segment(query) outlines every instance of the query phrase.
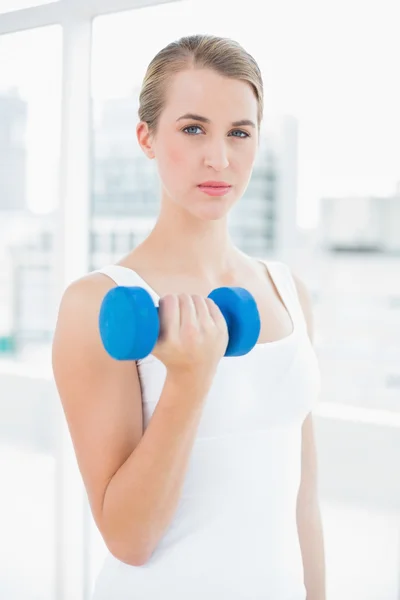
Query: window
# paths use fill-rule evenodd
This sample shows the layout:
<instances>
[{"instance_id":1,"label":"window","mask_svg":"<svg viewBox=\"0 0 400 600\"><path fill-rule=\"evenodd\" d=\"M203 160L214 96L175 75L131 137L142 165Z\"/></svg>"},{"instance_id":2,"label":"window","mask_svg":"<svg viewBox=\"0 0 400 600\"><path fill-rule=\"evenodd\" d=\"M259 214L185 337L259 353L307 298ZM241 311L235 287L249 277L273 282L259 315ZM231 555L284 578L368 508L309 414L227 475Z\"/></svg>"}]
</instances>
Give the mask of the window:
<instances>
[{"instance_id":1,"label":"window","mask_svg":"<svg viewBox=\"0 0 400 600\"><path fill-rule=\"evenodd\" d=\"M60 102L61 28L54 26L0 37L0 165L0 199L1 229L0 254L3 291L1 313L9 315L1 324L0 338L10 338L15 349L13 358L22 362L35 361L35 357L48 350L54 324L56 306L52 301L53 295L52 266L54 214L58 201L58 166L60 135ZM31 288L35 279L34 272L40 273L47 272L45 279L40 274L41 303L30 303L31 294L35 294L36 284ZM17 309L25 305L25 318L21 319ZM37 344L32 345L32 339L37 339Z\"/></svg>"},{"instance_id":2,"label":"window","mask_svg":"<svg viewBox=\"0 0 400 600\"><path fill-rule=\"evenodd\" d=\"M9 598L52 598L54 585L55 497L56 418L54 411L54 399L44 382L28 377L17 380L6 369L9 362L39 371L48 360L51 336L55 318L53 256L54 214L57 204L59 130L60 126L61 30L59 25L0 36L0 353L1 385L0 463L2 467L2 490L0 502L0 535L7 545L1 548L1 563L0 590Z\"/></svg>"}]
</instances>

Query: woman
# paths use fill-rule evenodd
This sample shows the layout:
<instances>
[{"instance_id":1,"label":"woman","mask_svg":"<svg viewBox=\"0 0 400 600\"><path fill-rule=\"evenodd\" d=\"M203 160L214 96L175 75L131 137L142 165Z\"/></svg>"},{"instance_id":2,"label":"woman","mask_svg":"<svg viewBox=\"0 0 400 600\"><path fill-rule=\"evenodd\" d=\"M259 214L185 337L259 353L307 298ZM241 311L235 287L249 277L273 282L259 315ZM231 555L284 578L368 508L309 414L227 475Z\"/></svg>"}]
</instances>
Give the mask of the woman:
<instances>
[{"instance_id":1,"label":"woman","mask_svg":"<svg viewBox=\"0 0 400 600\"><path fill-rule=\"evenodd\" d=\"M247 188L257 151L263 111L263 81L257 63L238 43L228 39L200 35L180 39L160 51L150 63L141 88L137 139L147 158L156 160L161 183L161 204L157 222L148 237L122 260L73 282L63 294L53 345L54 373L92 513L109 552L95 585L94 600L205 599L325 600L323 536L317 498L316 461L311 412L319 391L319 370L312 344L311 300L304 285L283 262L251 259L234 245L228 232L228 213ZM117 362L108 356L101 343L98 327L98 313L104 295L115 285L143 286L159 306L161 333L153 352L142 360ZM229 335L219 307L206 297L216 287L237 285L249 290L258 304L262 327L257 345L243 357L224 357Z\"/></svg>"}]
</instances>

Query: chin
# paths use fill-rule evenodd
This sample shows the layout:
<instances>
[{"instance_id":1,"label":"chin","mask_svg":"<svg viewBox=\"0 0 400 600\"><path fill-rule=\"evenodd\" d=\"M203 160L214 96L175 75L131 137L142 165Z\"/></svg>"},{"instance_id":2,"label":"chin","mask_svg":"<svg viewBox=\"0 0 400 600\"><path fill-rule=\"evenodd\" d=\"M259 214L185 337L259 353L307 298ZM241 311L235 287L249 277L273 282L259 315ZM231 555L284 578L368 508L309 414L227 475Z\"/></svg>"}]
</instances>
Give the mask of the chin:
<instances>
[{"instance_id":1,"label":"chin","mask_svg":"<svg viewBox=\"0 0 400 600\"><path fill-rule=\"evenodd\" d=\"M214 211L199 213L195 214L196 217L204 221L217 221L226 218L227 215L229 211L229 209L227 210Z\"/></svg>"},{"instance_id":2,"label":"chin","mask_svg":"<svg viewBox=\"0 0 400 600\"><path fill-rule=\"evenodd\" d=\"M204 221L217 221L226 218L229 212L235 203L232 199L228 199L224 196L219 198L207 198L200 203L197 198L195 201L181 203L184 208L186 203L186 209L194 218Z\"/></svg>"}]
</instances>

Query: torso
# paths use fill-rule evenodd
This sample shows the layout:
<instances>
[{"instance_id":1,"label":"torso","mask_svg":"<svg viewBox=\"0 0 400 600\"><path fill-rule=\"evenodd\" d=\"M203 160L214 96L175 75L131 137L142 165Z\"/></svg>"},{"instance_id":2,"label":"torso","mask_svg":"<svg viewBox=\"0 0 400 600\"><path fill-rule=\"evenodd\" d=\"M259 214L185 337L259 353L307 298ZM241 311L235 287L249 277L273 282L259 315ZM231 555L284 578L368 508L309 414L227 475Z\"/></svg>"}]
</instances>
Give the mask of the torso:
<instances>
[{"instance_id":1,"label":"torso","mask_svg":"<svg viewBox=\"0 0 400 600\"><path fill-rule=\"evenodd\" d=\"M265 264L254 258L242 259L235 273L219 281L206 282L187 274L174 274L169 266L149 262L134 252L118 263L123 269L117 270L111 280L118 285L140 285L140 279L127 273L127 268L137 274L160 297L168 293L208 294L217 286L234 285L248 289L258 303L262 324L259 343L263 346L240 357L221 359L205 403L192 447L178 504L169 527L145 568L128 567L109 555L96 586L95 599L102 600L111 597L121 600L131 598L133 589L139 597L159 598L161 589L169 589L176 600L187 599L198 600L211 597L217 589L220 596L238 600L268 596L281 599L305 600L304 576L296 520L296 505L301 477L301 427L314 405L320 388L317 359L308 338L287 265L271 260ZM142 397L144 432L149 425L162 395L166 377L166 367L153 355L137 361ZM297 334L292 336L292 323L273 282L274 277L295 322ZM185 576L170 578L178 567ZM271 343L285 338L287 343Z\"/></svg>"},{"instance_id":2,"label":"torso","mask_svg":"<svg viewBox=\"0 0 400 600\"><path fill-rule=\"evenodd\" d=\"M150 287L161 297L169 293L176 294L180 293L197 294L207 297L213 289L222 286L239 286L248 290L253 296L257 304L261 321L261 329L258 343L272 342L289 336L293 331L293 324L289 314L270 276L266 265L259 260L243 255L243 259L235 271L222 280L211 285L188 274L183 275L170 272L166 273L138 252L134 251L117 262L118 265L132 269L147 282Z\"/></svg>"}]
</instances>

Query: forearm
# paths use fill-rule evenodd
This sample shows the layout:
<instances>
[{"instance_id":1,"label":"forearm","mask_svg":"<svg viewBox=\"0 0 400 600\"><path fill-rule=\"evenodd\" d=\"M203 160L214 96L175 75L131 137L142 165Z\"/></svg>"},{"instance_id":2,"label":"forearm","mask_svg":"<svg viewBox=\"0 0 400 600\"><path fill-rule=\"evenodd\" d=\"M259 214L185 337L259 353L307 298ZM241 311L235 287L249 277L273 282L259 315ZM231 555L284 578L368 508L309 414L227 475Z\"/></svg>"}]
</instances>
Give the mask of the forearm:
<instances>
[{"instance_id":1,"label":"forearm","mask_svg":"<svg viewBox=\"0 0 400 600\"><path fill-rule=\"evenodd\" d=\"M303 562L304 572L304 580L307 593L306 600L326 600L326 584L325 561L323 530L320 510L317 495L310 499L306 499L299 497L297 507L297 523Z\"/></svg>"},{"instance_id":2,"label":"forearm","mask_svg":"<svg viewBox=\"0 0 400 600\"><path fill-rule=\"evenodd\" d=\"M209 386L204 382L192 377L167 376L162 393L148 426L136 448L110 481L106 491L103 507L103 525L104 535L110 549L115 549L115 556L130 564L143 564L151 554L171 521L179 500L187 467Z\"/></svg>"}]
</instances>

